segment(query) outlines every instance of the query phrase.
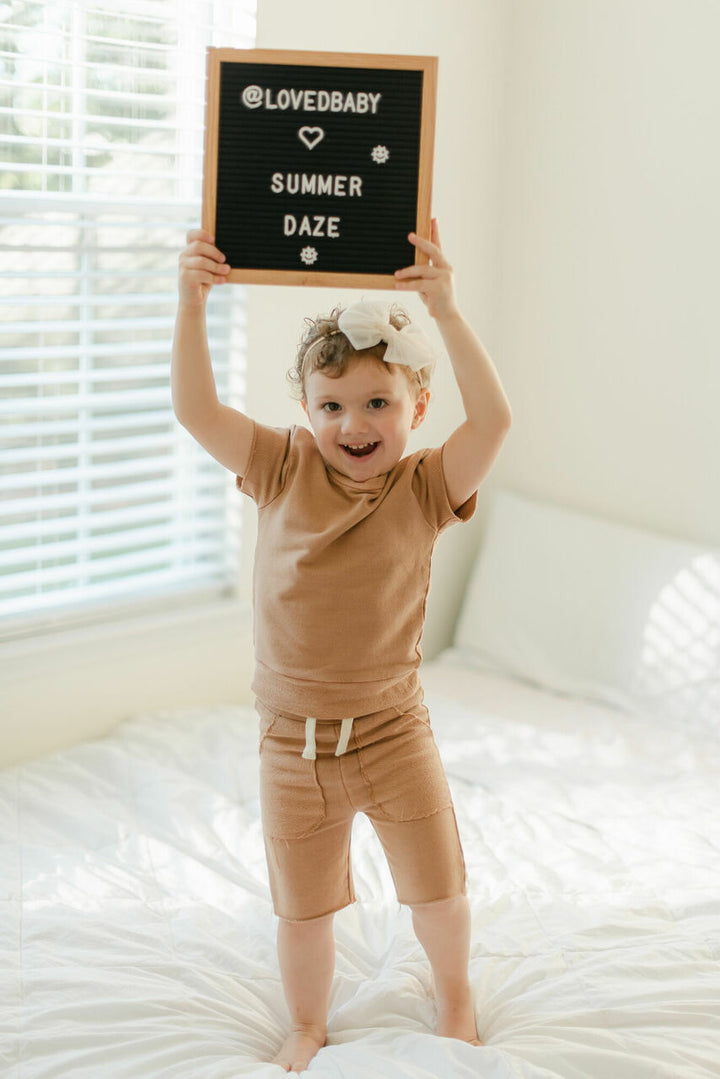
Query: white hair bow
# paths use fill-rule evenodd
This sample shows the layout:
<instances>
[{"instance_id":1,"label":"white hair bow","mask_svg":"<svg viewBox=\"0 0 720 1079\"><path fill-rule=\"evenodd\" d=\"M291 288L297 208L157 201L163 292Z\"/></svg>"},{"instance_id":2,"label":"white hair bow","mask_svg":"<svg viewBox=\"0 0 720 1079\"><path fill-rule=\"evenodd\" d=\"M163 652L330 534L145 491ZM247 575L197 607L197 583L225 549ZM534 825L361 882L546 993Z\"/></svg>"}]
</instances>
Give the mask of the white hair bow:
<instances>
[{"instance_id":1,"label":"white hair bow","mask_svg":"<svg viewBox=\"0 0 720 1079\"><path fill-rule=\"evenodd\" d=\"M388 346L384 356L385 362L404 365L415 371L432 364L436 358L436 353L430 340L420 328L411 322L398 331L390 322L390 306L381 302L359 302L347 308L338 318L338 325L354 349L360 350L372 347L382 341Z\"/></svg>"}]
</instances>

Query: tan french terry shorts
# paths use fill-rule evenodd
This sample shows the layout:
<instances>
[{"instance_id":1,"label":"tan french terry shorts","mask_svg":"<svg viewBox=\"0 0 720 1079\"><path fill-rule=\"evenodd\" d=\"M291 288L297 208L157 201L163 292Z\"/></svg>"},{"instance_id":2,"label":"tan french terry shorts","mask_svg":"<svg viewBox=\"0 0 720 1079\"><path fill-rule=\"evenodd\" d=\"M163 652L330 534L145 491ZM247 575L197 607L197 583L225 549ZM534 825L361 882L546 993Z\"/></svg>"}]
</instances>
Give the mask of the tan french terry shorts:
<instances>
[{"instance_id":1,"label":"tan french terry shorts","mask_svg":"<svg viewBox=\"0 0 720 1079\"><path fill-rule=\"evenodd\" d=\"M385 851L400 903L414 905L454 897L465 893L465 867L451 796L420 690L402 705L337 723L311 720L299 715L278 715L259 701L255 702L260 719L260 786L263 826L271 892L277 916L297 922L318 917L344 908L355 900L350 853L352 823L356 812L364 812L371 821Z\"/></svg>"}]
</instances>

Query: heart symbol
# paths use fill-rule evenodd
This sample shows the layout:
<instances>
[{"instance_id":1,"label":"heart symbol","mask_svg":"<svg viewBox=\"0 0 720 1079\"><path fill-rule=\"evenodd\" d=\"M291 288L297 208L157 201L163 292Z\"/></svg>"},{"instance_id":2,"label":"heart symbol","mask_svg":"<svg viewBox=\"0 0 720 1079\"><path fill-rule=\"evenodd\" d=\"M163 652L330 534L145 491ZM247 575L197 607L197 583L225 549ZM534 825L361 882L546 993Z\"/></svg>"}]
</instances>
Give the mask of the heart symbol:
<instances>
[{"instance_id":1,"label":"heart symbol","mask_svg":"<svg viewBox=\"0 0 720 1079\"><path fill-rule=\"evenodd\" d=\"M302 126L298 132L298 136L303 142L310 151L321 142L325 135L324 130L320 127Z\"/></svg>"}]
</instances>

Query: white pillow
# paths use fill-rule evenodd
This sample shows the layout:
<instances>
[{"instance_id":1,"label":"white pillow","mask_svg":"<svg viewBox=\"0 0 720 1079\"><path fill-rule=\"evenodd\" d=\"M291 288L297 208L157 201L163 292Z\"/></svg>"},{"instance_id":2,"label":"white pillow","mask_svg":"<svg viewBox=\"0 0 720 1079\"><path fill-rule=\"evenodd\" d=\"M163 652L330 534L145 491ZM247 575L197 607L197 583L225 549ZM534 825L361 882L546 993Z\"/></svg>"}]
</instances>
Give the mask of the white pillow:
<instances>
[{"instance_id":1,"label":"white pillow","mask_svg":"<svg viewBox=\"0 0 720 1079\"><path fill-rule=\"evenodd\" d=\"M694 544L676 541L504 491L495 496L484 541L469 584L453 642L468 658L558 692L587 696L624 707L720 721L720 552Z\"/></svg>"}]
</instances>

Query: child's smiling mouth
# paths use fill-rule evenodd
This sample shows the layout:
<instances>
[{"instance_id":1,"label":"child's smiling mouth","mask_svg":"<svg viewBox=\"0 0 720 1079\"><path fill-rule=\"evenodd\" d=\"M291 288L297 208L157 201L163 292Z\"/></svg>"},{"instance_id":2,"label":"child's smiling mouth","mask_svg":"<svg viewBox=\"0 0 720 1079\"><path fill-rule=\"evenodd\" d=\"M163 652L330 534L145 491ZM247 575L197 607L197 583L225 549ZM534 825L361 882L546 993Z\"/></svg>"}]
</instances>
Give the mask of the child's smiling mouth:
<instances>
[{"instance_id":1,"label":"child's smiling mouth","mask_svg":"<svg viewBox=\"0 0 720 1079\"><path fill-rule=\"evenodd\" d=\"M354 445L348 444L342 444L342 449L349 455L356 458L368 457L376 448L380 444L377 442L369 442L367 443Z\"/></svg>"}]
</instances>

